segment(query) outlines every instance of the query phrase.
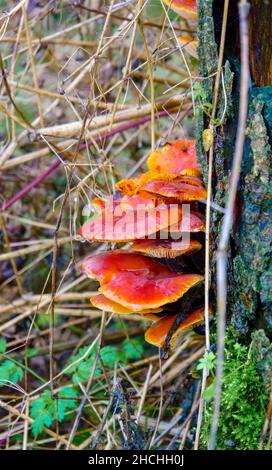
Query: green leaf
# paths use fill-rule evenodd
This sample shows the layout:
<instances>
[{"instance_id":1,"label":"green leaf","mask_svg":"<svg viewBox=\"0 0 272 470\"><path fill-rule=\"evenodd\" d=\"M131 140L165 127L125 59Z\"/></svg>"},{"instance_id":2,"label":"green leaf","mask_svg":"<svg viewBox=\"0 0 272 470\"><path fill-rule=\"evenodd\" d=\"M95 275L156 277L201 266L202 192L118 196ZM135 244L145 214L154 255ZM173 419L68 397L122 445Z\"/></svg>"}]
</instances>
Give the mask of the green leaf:
<instances>
[{"instance_id":1,"label":"green leaf","mask_svg":"<svg viewBox=\"0 0 272 470\"><path fill-rule=\"evenodd\" d=\"M0 353L5 353L7 345L6 339L5 338L1 338L0 341Z\"/></svg>"},{"instance_id":2,"label":"green leaf","mask_svg":"<svg viewBox=\"0 0 272 470\"><path fill-rule=\"evenodd\" d=\"M15 383L23 379L23 369L12 361L10 360L5 360L0 366L0 385L1 387L1 381L6 382L4 381L9 381ZM5 384L3 383L2 383L3 386Z\"/></svg>"},{"instance_id":3,"label":"green leaf","mask_svg":"<svg viewBox=\"0 0 272 470\"><path fill-rule=\"evenodd\" d=\"M80 348L76 355L72 356L69 360L67 364L67 366L70 366L68 370L66 371L65 372L66 375L72 375L78 368L80 363L78 363L72 366L70 365L82 358L85 354L89 348L89 346L84 346ZM92 354L93 350L89 353ZM87 359L89 356L88 354Z\"/></svg>"},{"instance_id":4,"label":"green leaf","mask_svg":"<svg viewBox=\"0 0 272 470\"><path fill-rule=\"evenodd\" d=\"M29 358L35 357L37 355L38 351L36 348L27 348L26 355Z\"/></svg>"},{"instance_id":5,"label":"green leaf","mask_svg":"<svg viewBox=\"0 0 272 470\"><path fill-rule=\"evenodd\" d=\"M38 399L31 404L30 411L30 415L34 422L32 426L32 432L36 438L43 430L44 426L50 427L56 416L56 408L55 401L52 399L50 390L45 390L42 394L39 399Z\"/></svg>"},{"instance_id":6,"label":"green leaf","mask_svg":"<svg viewBox=\"0 0 272 470\"><path fill-rule=\"evenodd\" d=\"M214 397L215 391L215 382L212 382L211 384L207 386L204 392L203 396L205 400L209 400Z\"/></svg>"},{"instance_id":7,"label":"green leaf","mask_svg":"<svg viewBox=\"0 0 272 470\"><path fill-rule=\"evenodd\" d=\"M106 367L108 367L112 368L113 365L117 362L121 361L122 359L122 355L118 347L114 346L106 346L102 348L101 347L100 354L103 362Z\"/></svg>"},{"instance_id":8,"label":"green leaf","mask_svg":"<svg viewBox=\"0 0 272 470\"><path fill-rule=\"evenodd\" d=\"M67 375L72 375L72 380L74 384L82 383L87 380L90 374L95 360L96 348L94 347L86 357L76 364L70 367L65 373ZM67 366L82 358L86 353L90 346L85 346L80 348L77 354L69 359ZM95 371L94 376L100 375L101 371L97 366Z\"/></svg>"},{"instance_id":9,"label":"green leaf","mask_svg":"<svg viewBox=\"0 0 272 470\"><path fill-rule=\"evenodd\" d=\"M213 107L211 103L207 102L206 101L203 105L204 107L208 109L212 109Z\"/></svg>"},{"instance_id":10,"label":"green leaf","mask_svg":"<svg viewBox=\"0 0 272 470\"><path fill-rule=\"evenodd\" d=\"M194 99L197 101L197 100L201 100L205 101L207 98L206 92L205 91L200 82L195 82L193 86Z\"/></svg>"},{"instance_id":11,"label":"green leaf","mask_svg":"<svg viewBox=\"0 0 272 470\"><path fill-rule=\"evenodd\" d=\"M210 372L214 370L215 369L216 361L216 357L213 352L208 352L210 353L205 353L205 354L200 360L196 368L198 370L202 370L206 367Z\"/></svg>"},{"instance_id":12,"label":"green leaf","mask_svg":"<svg viewBox=\"0 0 272 470\"><path fill-rule=\"evenodd\" d=\"M30 411L30 416L34 421L32 427L32 431L35 437L42 433L44 426L50 427L54 420L56 419L60 422L64 421L65 414L67 410L75 408L77 402L72 399L77 397L77 392L72 388L68 387L64 387L59 393L58 398L52 398L50 390L45 390L39 398L31 404Z\"/></svg>"},{"instance_id":13,"label":"green leaf","mask_svg":"<svg viewBox=\"0 0 272 470\"><path fill-rule=\"evenodd\" d=\"M60 392L58 395L59 398L58 403L58 418L59 422L62 422L64 418L65 414L66 411L69 410L74 409L76 406L76 401L72 399L77 397L77 393L75 389L68 387L64 387Z\"/></svg>"},{"instance_id":14,"label":"green leaf","mask_svg":"<svg viewBox=\"0 0 272 470\"><path fill-rule=\"evenodd\" d=\"M141 359L144 352L144 348L143 339L139 337L140 338L128 339L124 340L122 346L122 351L124 359L123 360L127 362L131 360L137 360Z\"/></svg>"}]
</instances>

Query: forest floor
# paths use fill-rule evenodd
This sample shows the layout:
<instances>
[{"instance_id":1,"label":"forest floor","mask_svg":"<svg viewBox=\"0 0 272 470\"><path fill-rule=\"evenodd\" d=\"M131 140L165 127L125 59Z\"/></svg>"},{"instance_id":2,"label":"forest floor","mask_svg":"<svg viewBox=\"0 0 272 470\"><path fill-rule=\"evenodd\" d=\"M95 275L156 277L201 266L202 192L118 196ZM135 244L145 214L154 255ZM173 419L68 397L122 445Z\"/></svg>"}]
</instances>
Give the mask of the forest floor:
<instances>
[{"instance_id":1,"label":"forest floor","mask_svg":"<svg viewBox=\"0 0 272 470\"><path fill-rule=\"evenodd\" d=\"M190 331L185 334L175 352L162 361L157 349L144 341L144 333L151 321L136 315L111 315L94 308L89 300L97 291L97 283L80 273L80 264L86 255L101 252L101 244L84 242L77 234L78 229L92 213L91 201L94 196L104 197L113 193L115 182L145 170L146 160L151 150L171 140L194 137L194 85L198 80L198 60L177 41L180 36L196 36L196 23L183 20L157 0L147 1L129 1L43 2L35 1L7 2L0 0L1 55L0 184L1 211L0 298L0 449L177 449L205 447L207 442L207 427L211 417L211 407L204 408L204 426L200 435L199 410L203 367L208 367L213 378L215 366L215 355L205 356L205 338ZM230 336L227 343L230 353L229 372L235 392L239 392L238 377L231 376L242 356L244 362L249 361L257 394L260 389L247 349L236 347ZM264 420L264 398L260 395L260 413L251 414L248 428L258 421L260 430ZM240 445L250 449L252 436L239 439ZM223 435L220 446L232 448L232 440ZM206 400L213 396L213 380L206 392Z\"/></svg>"}]
</instances>

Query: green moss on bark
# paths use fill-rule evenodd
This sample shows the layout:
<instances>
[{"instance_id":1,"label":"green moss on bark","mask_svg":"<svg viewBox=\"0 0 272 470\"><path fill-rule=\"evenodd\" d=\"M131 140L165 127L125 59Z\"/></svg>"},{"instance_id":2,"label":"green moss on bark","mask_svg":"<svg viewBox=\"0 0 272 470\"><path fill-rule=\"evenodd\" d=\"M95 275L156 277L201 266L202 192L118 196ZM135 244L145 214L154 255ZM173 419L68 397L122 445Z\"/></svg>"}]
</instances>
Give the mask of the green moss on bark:
<instances>
[{"instance_id":1,"label":"green moss on bark","mask_svg":"<svg viewBox=\"0 0 272 470\"><path fill-rule=\"evenodd\" d=\"M257 88L252 84L249 97L248 135L246 141L236 207L235 220L228 257L228 319L232 319L238 336L246 336L255 328L264 328L268 334L272 334L272 289L272 269L271 265L272 251L272 231L271 227L272 211L271 195L272 191L271 163L272 113L272 88L268 87ZM216 119L218 123L224 113L224 120L216 127L214 151L212 199L220 206L225 206L229 186L230 172L235 143L239 98L240 60L232 54L235 48L229 46L235 41L239 41L238 35L233 34L233 29L230 38L227 31L225 54L223 68L223 87L221 82ZM221 34L218 34L219 24L214 25L214 14L218 23L222 17L223 3L221 7L211 0L198 1L199 25L199 45L200 71L204 93L207 101L212 104L214 79L218 60L218 45L215 38L215 26L217 31L217 42ZM198 158L202 166L205 181L207 176L207 158L202 145L202 131L208 127L209 119L200 108L196 116L197 148ZM211 225L211 253L212 289L215 289L215 257L223 214L212 210ZM232 51L228 56L228 50Z\"/></svg>"},{"instance_id":2,"label":"green moss on bark","mask_svg":"<svg viewBox=\"0 0 272 470\"><path fill-rule=\"evenodd\" d=\"M263 355L266 349L262 340L255 338L251 345L247 346L237 343L233 334L229 328L226 333L225 361L221 403L221 409L217 439L217 450L253 450L258 448L259 440L262 431L267 405L267 396L262 378L259 372L260 362L264 363ZM206 449L209 441L210 429L213 407L213 399L207 402L204 414L204 420L201 437L201 447ZM254 347L258 344L259 355L258 356Z\"/></svg>"},{"instance_id":3,"label":"green moss on bark","mask_svg":"<svg viewBox=\"0 0 272 470\"><path fill-rule=\"evenodd\" d=\"M233 266L235 282L234 288L235 292L233 308L233 322L244 335L254 326L262 326L268 333L272 333L272 318L271 314L272 300L272 229L271 225L272 213L272 172L271 159L272 155L267 128L263 114L264 110L264 90L255 89L251 95L249 111L248 128L248 145L245 152L242 181L240 193L241 211L240 209L238 230L235 235L237 257L236 255L233 261ZM272 105L272 89L266 92L266 106Z\"/></svg>"}]
</instances>

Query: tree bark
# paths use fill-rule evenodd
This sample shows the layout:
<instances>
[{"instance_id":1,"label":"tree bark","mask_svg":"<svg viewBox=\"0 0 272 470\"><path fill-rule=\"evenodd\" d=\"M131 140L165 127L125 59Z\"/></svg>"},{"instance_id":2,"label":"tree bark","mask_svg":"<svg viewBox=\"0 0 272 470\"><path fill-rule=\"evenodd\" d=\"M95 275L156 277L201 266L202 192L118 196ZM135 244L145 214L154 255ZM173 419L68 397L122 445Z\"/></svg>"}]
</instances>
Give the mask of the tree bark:
<instances>
[{"instance_id":1,"label":"tree bark","mask_svg":"<svg viewBox=\"0 0 272 470\"><path fill-rule=\"evenodd\" d=\"M227 307L228 321L232 323L239 337L248 338L253 330L263 328L267 336L272 335L272 232L271 224L272 216L272 156L271 152L272 140L272 60L271 56L272 28L272 0L252 0L249 17L250 63L251 84L249 94L249 105L246 142L244 152L237 201L237 208L228 255L228 303ZM231 0L229 9L223 67L224 87L221 85L216 117L217 119L214 146L213 185L213 201L224 208L228 189L236 133L239 96L240 60L239 19L236 0ZM203 88L206 102L212 103L215 72L216 74L224 1L200 0L198 4L199 20L199 42L200 74L203 78ZM205 178L207 174L207 156L202 145L202 132L209 126L209 118L201 105L197 102L197 152ZM216 291L215 276L215 256L222 218L222 214L214 210L212 214L211 239L211 253L212 289ZM219 122L226 106L226 112L223 122Z\"/></svg>"}]
</instances>

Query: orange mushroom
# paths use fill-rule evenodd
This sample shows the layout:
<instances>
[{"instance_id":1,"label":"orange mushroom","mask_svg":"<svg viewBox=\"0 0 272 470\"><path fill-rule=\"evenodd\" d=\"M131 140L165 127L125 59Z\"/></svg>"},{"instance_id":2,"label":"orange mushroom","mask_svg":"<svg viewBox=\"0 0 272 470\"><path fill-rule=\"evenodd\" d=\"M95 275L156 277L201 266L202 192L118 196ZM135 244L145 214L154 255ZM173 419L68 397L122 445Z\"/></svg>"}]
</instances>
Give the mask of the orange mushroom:
<instances>
[{"instance_id":1,"label":"orange mushroom","mask_svg":"<svg viewBox=\"0 0 272 470\"><path fill-rule=\"evenodd\" d=\"M176 241L181 237L183 233L194 233L201 232L205 231L205 218L203 214L194 211L190 211L189 213L185 212L182 216L181 220L177 224L173 224L173 225L169 227L168 232Z\"/></svg>"},{"instance_id":2,"label":"orange mushroom","mask_svg":"<svg viewBox=\"0 0 272 470\"><path fill-rule=\"evenodd\" d=\"M82 265L82 271L100 281L101 286L99 291L111 300L135 312L141 312L142 310L158 308L165 304L174 302L184 295L190 288L203 281L203 276L195 274L178 274L174 273L168 268L159 264L150 258L141 255L115 250L117 251L108 252L89 257Z\"/></svg>"},{"instance_id":3,"label":"orange mushroom","mask_svg":"<svg viewBox=\"0 0 272 470\"><path fill-rule=\"evenodd\" d=\"M145 184L152 182L157 182L159 181L176 183L174 182L181 182L201 187L203 186L201 179L195 174L193 169L186 169L184 175L180 174L170 173L161 173L157 171L153 171L151 170L142 174L138 176L133 179L125 179L116 184L116 188L123 193L127 197L126 202L133 203L133 199L129 199L136 195L141 191L142 191ZM149 197L150 202L150 196L142 195L141 196L146 203ZM199 170L195 170L198 174L199 174ZM121 202L122 205L122 199Z\"/></svg>"},{"instance_id":4,"label":"orange mushroom","mask_svg":"<svg viewBox=\"0 0 272 470\"><path fill-rule=\"evenodd\" d=\"M198 59L198 54L197 50L198 46L198 41L193 39L191 36L181 36L183 37L179 37L178 39L181 44L182 48L184 48L186 52L187 52L193 57L197 59Z\"/></svg>"},{"instance_id":5,"label":"orange mushroom","mask_svg":"<svg viewBox=\"0 0 272 470\"><path fill-rule=\"evenodd\" d=\"M200 166L197 161L195 145L195 140L177 140L170 143L168 143L162 148L151 153L147 161L148 169L154 171L162 173L173 174L200 176Z\"/></svg>"},{"instance_id":6,"label":"orange mushroom","mask_svg":"<svg viewBox=\"0 0 272 470\"><path fill-rule=\"evenodd\" d=\"M171 225L177 224L181 217L181 208L176 205L161 204L152 209L146 210L141 208L138 210L125 210L119 205L111 210L107 207L97 216L86 222L79 230L79 235L88 240L99 241L113 241L118 242L131 241L138 238L143 238L165 229Z\"/></svg>"},{"instance_id":7,"label":"orange mushroom","mask_svg":"<svg viewBox=\"0 0 272 470\"><path fill-rule=\"evenodd\" d=\"M187 256L191 254L196 251L200 250L202 246L198 241L194 240L190 240L188 244L183 241L175 241L170 239L166 240L157 239L153 240L147 239L142 240L135 240L129 249L130 252L138 252L143 254L149 256L157 258L175 258L183 254Z\"/></svg>"},{"instance_id":8,"label":"orange mushroom","mask_svg":"<svg viewBox=\"0 0 272 470\"><path fill-rule=\"evenodd\" d=\"M109 298L136 312L145 309L152 309L174 302L184 295L190 288L203 281L203 276L192 274L177 274L173 273L169 270L168 274L155 274L151 271L147 276L145 273L125 272L117 274L109 283L102 284L99 291Z\"/></svg>"},{"instance_id":9,"label":"orange mushroom","mask_svg":"<svg viewBox=\"0 0 272 470\"><path fill-rule=\"evenodd\" d=\"M93 297L90 298L90 301L93 306L99 309L118 314L129 314L134 313L129 309L125 307L124 307L118 303L113 301L106 297L102 294L98 294ZM139 311L138 313L142 314L148 318L153 319L151 320L155 320L161 318L155 315L155 314L160 312L163 310L160 308L156 309Z\"/></svg>"},{"instance_id":10,"label":"orange mushroom","mask_svg":"<svg viewBox=\"0 0 272 470\"><path fill-rule=\"evenodd\" d=\"M188 261L181 267L184 257L174 261L158 262L151 258L175 258L182 254L188 256L201 249L202 244L195 240L185 240L183 233L199 232L205 230L204 217L199 213L197 201L206 199L206 190L200 178L200 166L197 162L194 140L177 140L167 144L161 149L150 154L147 164L149 171L133 178L120 181L116 186L121 193L104 199L94 198L92 202L97 213L79 229L79 234L87 240L117 242L133 242L129 250L117 250L96 254L85 259L81 267L82 272L100 283L99 293L90 299L93 306L112 313L123 314L136 313L157 322L146 331L146 341L161 347L169 339L171 349L179 336L184 330L203 322L205 309L201 308L186 315L170 339L168 338L180 317L167 313L175 311L176 305L169 305L164 310L163 306L174 303L186 294L190 289L197 288L204 279L202 275L192 273ZM195 2L187 0L173 0L180 10L196 10ZM170 263L176 264L175 269L189 274L179 274L170 269ZM186 206L180 205L187 200L190 211L186 212ZM187 303L187 295L183 300Z\"/></svg>"},{"instance_id":11,"label":"orange mushroom","mask_svg":"<svg viewBox=\"0 0 272 470\"><path fill-rule=\"evenodd\" d=\"M155 171L148 171L130 179L124 179L120 181L116 184L116 188L124 194L128 196L132 196L136 194L140 189L142 185L148 182L156 180L162 180L171 181L177 177L173 174L166 174Z\"/></svg>"},{"instance_id":12,"label":"orange mushroom","mask_svg":"<svg viewBox=\"0 0 272 470\"><path fill-rule=\"evenodd\" d=\"M149 343L154 345L160 348L164 346L167 336L178 315L170 315L163 318L155 323L145 331L145 340ZM170 340L170 349L173 350L177 342L177 341L184 332L184 331L194 327L204 322L204 307L201 307L186 315L184 319L180 324L177 329L173 334Z\"/></svg>"},{"instance_id":13,"label":"orange mushroom","mask_svg":"<svg viewBox=\"0 0 272 470\"><path fill-rule=\"evenodd\" d=\"M182 17L186 19L197 19L197 4L196 0L163 0L165 4L175 11L177 13Z\"/></svg>"},{"instance_id":14,"label":"orange mushroom","mask_svg":"<svg viewBox=\"0 0 272 470\"><path fill-rule=\"evenodd\" d=\"M152 181L142 186L142 190L150 193L181 202L188 201L194 201L205 200L207 195L206 190L204 186L198 186L186 183L180 181L176 182L158 181Z\"/></svg>"},{"instance_id":15,"label":"orange mushroom","mask_svg":"<svg viewBox=\"0 0 272 470\"><path fill-rule=\"evenodd\" d=\"M143 192L138 192L138 193L131 196L125 195L121 198L120 203L120 205L121 209L126 210L139 210L139 208L147 210L153 209L161 203L161 201L155 196L151 196L150 194Z\"/></svg>"},{"instance_id":16,"label":"orange mushroom","mask_svg":"<svg viewBox=\"0 0 272 470\"><path fill-rule=\"evenodd\" d=\"M81 271L85 274L95 279L101 283L106 283L112 280L115 276L121 272L131 272L149 274L150 270L157 273L169 274L169 269L142 255L130 253L124 250L115 250L113 251L107 251L94 255L92 255L86 258L81 265Z\"/></svg>"},{"instance_id":17,"label":"orange mushroom","mask_svg":"<svg viewBox=\"0 0 272 470\"><path fill-rule=\"evenodd\" d=\"M94 197L91 202L92 206L94 207L97 213L101 213L107 208L111 209L116 207L119 205L121 198L120 196L110 196L106 197L108 198L102 199L98 197Z\"/></svg>"}]
</instances>

